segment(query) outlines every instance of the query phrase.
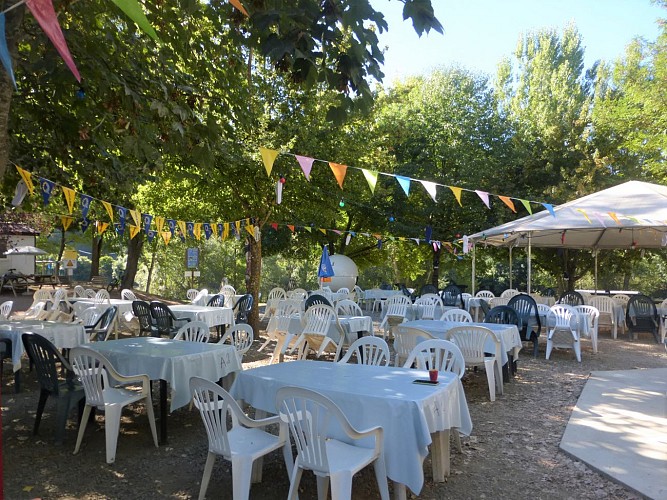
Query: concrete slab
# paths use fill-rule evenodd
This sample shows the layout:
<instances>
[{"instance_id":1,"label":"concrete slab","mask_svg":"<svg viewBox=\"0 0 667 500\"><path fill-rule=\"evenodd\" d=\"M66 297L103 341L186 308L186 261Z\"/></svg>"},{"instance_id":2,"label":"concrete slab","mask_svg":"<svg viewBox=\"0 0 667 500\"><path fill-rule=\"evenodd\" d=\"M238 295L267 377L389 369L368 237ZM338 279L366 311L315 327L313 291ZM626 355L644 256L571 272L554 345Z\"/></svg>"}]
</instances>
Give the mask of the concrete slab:
<instances>
[{"instance_id":1,"label":"concrete slab","mask_svg":"<svg viewBox=\"0 0 667 500\"><path fill-rule=\"evenodd\" d=\"M667 499L667 368L638 370L593 372L585 386L571 415L560 445L561 449L602 473L647 497L657 499Z\"/></svg>"}]
</instances>

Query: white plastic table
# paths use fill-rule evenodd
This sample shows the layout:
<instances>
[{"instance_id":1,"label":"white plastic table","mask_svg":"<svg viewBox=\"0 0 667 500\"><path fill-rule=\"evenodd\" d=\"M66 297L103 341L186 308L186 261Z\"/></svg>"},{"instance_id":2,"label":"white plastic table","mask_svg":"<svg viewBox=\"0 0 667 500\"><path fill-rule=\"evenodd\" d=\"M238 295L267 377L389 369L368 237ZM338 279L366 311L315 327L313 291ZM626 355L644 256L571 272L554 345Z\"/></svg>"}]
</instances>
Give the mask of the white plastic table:
<instances>
[{"instance_id":1,"label":"white plastic table","mask_svg":"<svg viewBox=\"0 0 667 500\"><path fill-rule=\"evenodd\" d=\"M88 347L104 355L120 374L131 376L141 374L147 374L151 380L160 380L160 442L165 443L167 439L167 410L166 406L167 392L166 383L171 386L171 399L170 412L188 404L190 400L189 381L191 377L196 376L215 382L229 374L243 369L235 348L231 345L194 342L152 337L137 337L133 338L91 343Z\"/></svg>"},{"instance_id":2,"label":"white plastic table","mask_svg":"<svg viewBox=\"0 0 667 500\"><path fill-rule=\"evenodd\" d=\"M395 491L399 497L405 495L406 486L418 495L424 483L423 462L428 454L428 446L433 445L431 450L435 481L444 481L444 477L449 474L449 431L454 427L467 436L473 429L463 388L458 377L450 373L442 373L437 386L413 384L415 379L428 379L428 371L401 368L302 360L264 366L239 372L231 389L232 395L265 412L276 413L275 393L282 387L293 386L314 390L330 398L340 407L354 427L362 429L380 425L384 430L384 451L388 478L396 482Z\"/></svg>"},{"instance_id":3,"label":"white plastic table","mask_svg":"<svg viewBox=\"0 0 667 500\"><path fill-rule=\"evenodd\" d=\"M202 306L191 304L180 304L178 305L168 305L169 309L179 318L188 318L191 320L201 321L207 324L209 328L219 325L234 325L234 313L232 308L226 307L220 307Z\"/></svg>"}]
</instances>

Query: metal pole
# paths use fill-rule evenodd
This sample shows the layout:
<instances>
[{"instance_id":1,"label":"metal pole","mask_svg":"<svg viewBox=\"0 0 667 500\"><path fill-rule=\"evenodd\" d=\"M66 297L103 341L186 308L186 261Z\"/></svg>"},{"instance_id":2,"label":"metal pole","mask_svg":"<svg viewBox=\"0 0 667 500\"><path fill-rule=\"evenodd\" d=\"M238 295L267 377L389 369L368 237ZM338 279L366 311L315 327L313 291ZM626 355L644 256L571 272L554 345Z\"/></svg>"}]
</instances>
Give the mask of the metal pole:
<instances>
[{"instance_id":1,"label":"metal pole","mask_svg":"<svg viewBox=\"0 0 667 500\"><path fill-rule=\"evenodd\" d=\"M472 296L474 297L476 292L475 288L476 280L476 247L473 247L472 252L472 271L471 292Z\"/></svg>"},{"instance_id":2,"label":"metal pole","mask_svg":"<svg viewBox=\"0 0 667 500\"><path fill-rule=\"evenodd\" d=\"M527 279L527 293L530 294L531 292L532 269L532 236L530 233L528 236L528 251L527 274L528 272Z\"/></svg>"},{"instance_id":3,"label":"metal pole","mask_svg":"<svg viewBox=\"0 0 667 500\"><path fill-rule=\"evenodd\" d=\"M597 294L598 286L598 251L596 248L594 251L595 268L594 266L595 271L594 276L594 286L595 294Z\"/></svg>"},{"instance_id":4,"label":"metal pole","mask_svg":"<svg viewBox=\"0 0 667 500\"><path fill-rule=\"evenodd\" d=\"M512 289L513 287L512 265L512 247L510 243L509 252L509 288Z\"/></svg>"}]
</instances>

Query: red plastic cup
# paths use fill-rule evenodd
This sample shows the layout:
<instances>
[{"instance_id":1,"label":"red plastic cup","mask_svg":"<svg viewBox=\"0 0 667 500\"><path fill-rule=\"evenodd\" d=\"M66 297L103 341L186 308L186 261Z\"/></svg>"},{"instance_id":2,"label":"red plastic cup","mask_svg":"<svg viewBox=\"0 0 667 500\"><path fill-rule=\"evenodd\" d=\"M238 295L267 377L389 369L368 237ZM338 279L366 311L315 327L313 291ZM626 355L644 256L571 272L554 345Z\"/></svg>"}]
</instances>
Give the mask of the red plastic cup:
<instances>
[{"instance_id":1,"label":"red plastic cup","mask_svg":"<svg viewBox=\"0 0 667 500\"><path fill-rule=\"evenodd\" d=\"M437 382L438 378L438 370L432 369L430 370L429 371L429 378L431 382Z\"/></svg>"}]
</instances>

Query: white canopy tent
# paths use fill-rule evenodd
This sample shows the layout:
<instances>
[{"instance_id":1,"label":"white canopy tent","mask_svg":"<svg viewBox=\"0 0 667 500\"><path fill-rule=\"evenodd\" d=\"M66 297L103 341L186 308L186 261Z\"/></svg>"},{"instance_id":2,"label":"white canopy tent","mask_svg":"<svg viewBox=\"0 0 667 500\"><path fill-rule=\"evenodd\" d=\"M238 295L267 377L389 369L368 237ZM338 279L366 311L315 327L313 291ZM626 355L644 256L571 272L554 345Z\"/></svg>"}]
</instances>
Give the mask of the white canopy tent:
<instances>
[{"instance_id":1,"label":"white canopy tent","mask_svg":"<svg viewBox=\"0 0 667 500\"><path fill-rule=\"evenodd\" d=\"M476 247L483 245L500 246L515 247L528 247L528 289L530 293L531 270L530 263L531 247L547 247L584 249L663 248L667 245L667 186L637 181L631 181L566 203L553 208L553 215L547 210L471 235L467 239ZM473 289L474 285L474 257L473 253ZM596 288L597 284L597 251L596 258Z\"/></svg>"}]
</instances>

